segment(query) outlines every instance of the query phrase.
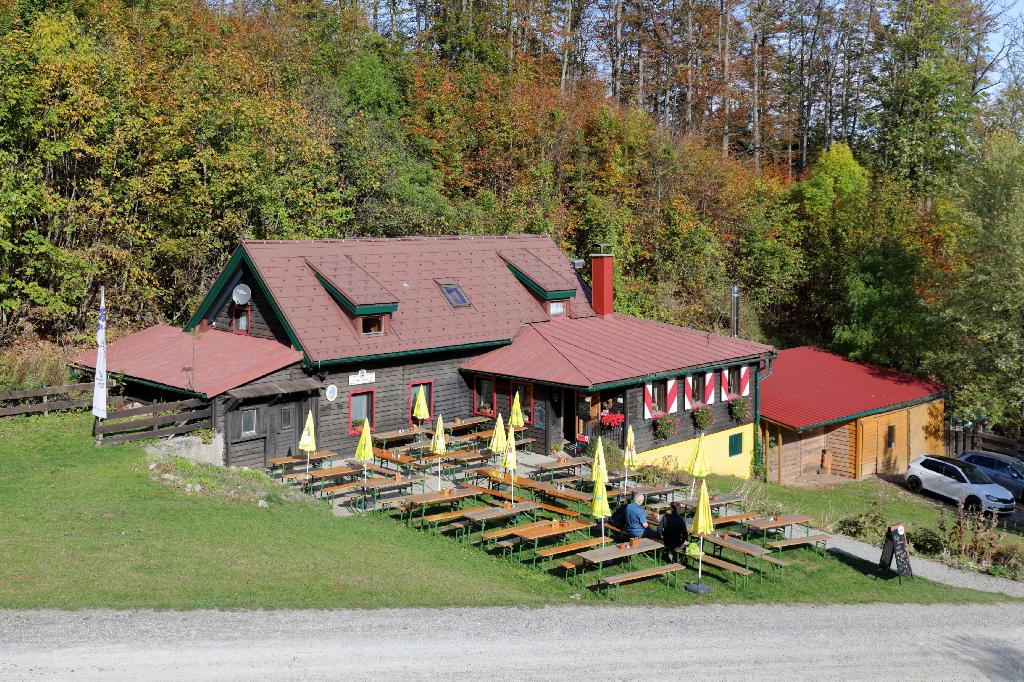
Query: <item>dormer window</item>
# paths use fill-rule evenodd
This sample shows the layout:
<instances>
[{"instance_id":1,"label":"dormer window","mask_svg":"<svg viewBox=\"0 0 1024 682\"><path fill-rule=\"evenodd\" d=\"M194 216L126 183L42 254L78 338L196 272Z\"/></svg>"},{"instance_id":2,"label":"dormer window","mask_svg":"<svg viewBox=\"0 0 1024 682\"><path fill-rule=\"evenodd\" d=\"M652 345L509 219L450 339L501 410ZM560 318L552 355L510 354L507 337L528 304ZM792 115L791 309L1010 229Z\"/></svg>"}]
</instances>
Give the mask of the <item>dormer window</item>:
<instances>
[{"instance_id":1,"label":"dormer window","mask_svg":"<svg viewBox=\"0 0 1024 682\"><path fill-rule=\"evenodd\" d=\"M549 301L549 308L548 312L550 317L558 317L565 316L566 310L566 301L564 300Z\"/></svg>"},{"instance_id":2,"label":"dormer window","mask_svg":"<svg viewBox=\"0 0 1024 682\"><path fill-rule=\"evenodd\" d=\"M250 309L249 305L234 305L232 316L232 331L236 334L249 336L250 330Z\"/></svg>"},{"instance_id":3,"label":"dormer window","mask_svg":"<svg viewBox=\"0 0 1024 682\"><path fill-rule=\"evenodd\" d=\"M368 315L360 318L360 331L363 336L379 336L384 334L384 319L383 315Z\"/></svg>"}]
</instances>

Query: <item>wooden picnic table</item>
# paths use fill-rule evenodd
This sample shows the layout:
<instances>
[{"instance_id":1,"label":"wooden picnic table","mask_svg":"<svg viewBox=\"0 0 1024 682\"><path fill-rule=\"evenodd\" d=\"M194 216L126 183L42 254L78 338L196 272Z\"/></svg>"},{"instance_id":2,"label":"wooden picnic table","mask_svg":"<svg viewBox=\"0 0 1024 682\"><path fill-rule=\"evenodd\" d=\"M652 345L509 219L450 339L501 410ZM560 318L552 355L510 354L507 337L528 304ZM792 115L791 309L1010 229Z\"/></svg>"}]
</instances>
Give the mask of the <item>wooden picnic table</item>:
<instances>
[{"instance_id":1,"label":"wooden picnic table","mask_svg":"<svg viewBox=\"0 0 1024 682\"><path fill-rule=\"evenodd\" d=\"M352 465L346 464L347 465L337 466L310 471L310 475L312 479L331 479L363 472L362 466L357 467Z\"/></svg>"},{"instance_id":2,"label":"wooden picnic table","mask_svg":"<svg viewBox=\"0 0 1024 682\"><path fill-rule=\"evenodd\" d=\"M561 486L554 483L531 481L530 490L551 496L556 498L569 500L576 502L587 502L591 500L591 495L580 491L568 486Z\"/></svg>"},{"instance_id":3,"label":"wooden picnic table","mask_svg":"<svg viewBox=\"0 0 1024 682\"><path fill-rule=\"evenodd\" d=\"M796 524L808 524L813 521L813 518L804 514L785 514L771 518L757 518L746 521L745 525L756 530L761 530L763 534L762 540L763 544L767 542L767 535L769 531L781 529L785 532L785 528L790 527ZM807 534L811 531L808 525Z\"/></svg>"},{"instance_id":4,"label":"wooden picnic table","mask_svg":"<svg viewBox=\"0 0 1024 682\"><path fill-rule=\"evenodd\" d=\"M605 563L616 560L630 557L663 548L663 544L649 538L639 538L635 547L629 542L618 544L613 544L578 554L585 564L590 564L598 566L598 583L603 575L603 567Z\"/></svg>"},{"instance_id":5,"label":"wooden picnic table","mask_svg":"<svg viewBox=\"0 0 1024 682\"><path fill-rule=\"evenodd\" d=\"M449 494L445 494L445 490L428 492L406 498L406 506L409 510L409 516L407 522L411 520L416 508L421 509L421 518L425 515L425 511L429 506L446 503L454 503L466 498L475 497L480 493L472 488L451 488Z\"/></svg>"},{"instance_id":6,"label":"wooden picnic table","mask_svg":"<svg viewBox=\"0 0 1024 682\"><path fill-rule=\"evenodd\" d=\"M561 471L574 470L590 464L590 460L582 457L575 457L571 458L565 458L550 463L535 465L532 476L548 474L553 478L555 473Z\"/></svg>"},{"instance_id":7,"label":"wooden picnic table","mask_svg":"<svg viewBox=\"0 0 1024 682\"><path fill-rule=\"evenodd\" d=\"M703 536L704 541L713 545L734 551L745 556L760 557L770 554L772 551L761 546L732 537L726 538L716 533L712 533Z\"/></svg>"},{"instance_id":8,"label":"wooden picnic table","mask_svg":"<svg viewBox=\"0 0 1024 682\"><path fill-rule=\"evenodd\" d=\"M684 490L688 487L681 484L662 484L658 485L648 485L638 486L626 489L625 493L619 492L616 496L629 495L640 493L648 497L658 497L672 495L674 500L674 493L678 491Z\"/></svg>"},{"instance_id":9,"label":"wooden picnic table","mask_svg":"<svg viewBox=\"0 0 1024 682\"><path fill-rule=\"evenodd\" d=\"M710 506L713 511L726 508L731 505L735 505L743 502L744 498L740 496L730 495L723 495L709 501ZM686 499L675 502L684 509L689 510L695 509L696 505L696 498L692 499ZM657 508L667 507L668 503L657 505Z\"/></svg>"},{"instance_id":10,"label":"wooden picnic table","mask_svg":"<svg viewBox=\"0 0 1024 682\"><path fill-rule=\"evenodd\" d=\"M288 456L273 458L266 462L271 468L275 468L285 466L292 464L305 464L308 458L304 456ZM332 451L326 450L322 450L309 453L308 460L311 463L316 462L337 457L337 454Z\"/></svg>"},{"instance_id":11,"label":"wooden picnic table","mask_svg":"<svg viewBox=\"0 0 1024 682\"><path fill-rule=\"evenodd\" d=\"M512 534L521 540L519 551L521 555L523 545L529 542L533 543L532 550L536 550L540 540L567 535L577 531L589 528L593 525L590 521L570 520L555 520L543 525L531 528L518 530Z\"/></svg>"},{"instance_id":12,"label":"wooden picnic table","mask_svg":"<svg viewBox=\"0 0 1024 682\"><path fill-rule=\"evenodd\" d=\"M366 498L371 496L375 504L380 493L384 492L405 490L425 481L425 477L420 476L397 478L389 476L369 479L365 481L355 481L355 489L362 493L360 506L364 511L366 508Z\"/></svg>"},{"instance_id":13,"label":"wooden picnic table","mask_svg":"<svg viewBox=\"0 0 1024 682\"><path fill-rule=\"evenodd\" d=\"M425 433L425 429L412 425L411 426L389 431L376 432L372 434L372 441L375 442L387 443L389 441L396 441L412 440L417 436Z\"/></svg>"},{"instance_id":14,"label":"wooden picnic table","mask_svg":"<svg viewBox=\"0 0 1024 682\"><path fill-rule=\"evenodd\" d=\"M480 524L479 530L483 532L488 522L514 518L522 514L535 511L541 507L537 503L527 501L515 503L508 510L503 506L490 507L467 512L460 517L467 521L470 527L466 534L466 538L472 533L472 524Z\"/></svg>"}]
</instances>

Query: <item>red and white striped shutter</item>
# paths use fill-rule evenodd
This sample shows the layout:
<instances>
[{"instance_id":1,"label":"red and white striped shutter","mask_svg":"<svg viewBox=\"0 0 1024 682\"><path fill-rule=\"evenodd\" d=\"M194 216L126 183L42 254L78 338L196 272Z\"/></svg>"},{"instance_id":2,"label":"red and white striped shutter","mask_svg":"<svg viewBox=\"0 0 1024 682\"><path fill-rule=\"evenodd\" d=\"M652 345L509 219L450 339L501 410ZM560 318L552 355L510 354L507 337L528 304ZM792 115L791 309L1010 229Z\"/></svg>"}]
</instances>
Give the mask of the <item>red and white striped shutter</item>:
<instances>
[{"instance_id":1,"label":"red and white striped shutter","mask_svg":"<svg viewBox=\"0 0 1024 682\"><path fill-rule=\"evenodd\" d=\"M692 410L692 376L686 376L684 379L684 410Z\"/></svg>"},{"instance_id":2,"label":"red and white striped shutter","mask_svg":"<svg viewBox=\"0 0 1024 682\"><path fill-rule=\"evenodd\" d=\"M644 386L644 419L652 419L653 415L653 388L652 383L646 383Z\"/></svg>"},{"instance_id":3,"label":"red and white striped shutter","mask_svg":"<svg viewBox=\"0 0 1024 682\"><path fill-rule=\"evenodd\" d=\"M750 366L742 366L740 370L740 396L749 396L749 376Z\"/></svg>"},{"instance_id":4,"label":"red and white striped shutter","mask_svg":"<svg viewBox=\"0 0 1024 682\"><path fill-rule=\"evenodd\" d=\"M724 401L728 401L729 397L728 390L728 383L729 369L722 369L720 373L721 389L721 399Z\"/></svg>"},{"instance_id":5,"label":"red and white striped shutter","mask_svg":"<svg viewBox=\"0 0 1024 682\"><path fill-rule=\"evenodd\" d=\"M710 405L715 402L715 372L710 371L705 374L705 404Z\"/></svg>"},{"instance_id":6,"label":"red and white striped shutter","mask_svg":"<svg viewBox=\"0 0 1024 682\"><path fill-rule=\"evenodd\" d=\"M668 379L666 383L666 393L667 413L675 413L678 411L677 388L677 379Z\"/></svg>"}]
</instances>

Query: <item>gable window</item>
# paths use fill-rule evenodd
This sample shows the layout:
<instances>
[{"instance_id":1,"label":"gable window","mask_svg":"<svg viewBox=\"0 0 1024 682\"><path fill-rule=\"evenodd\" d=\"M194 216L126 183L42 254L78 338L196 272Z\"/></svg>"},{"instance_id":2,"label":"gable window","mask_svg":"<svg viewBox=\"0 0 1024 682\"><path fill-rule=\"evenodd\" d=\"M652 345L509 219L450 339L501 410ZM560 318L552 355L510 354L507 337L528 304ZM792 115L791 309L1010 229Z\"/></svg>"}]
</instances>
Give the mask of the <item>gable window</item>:
<instances>
[{"instance_id":1,"label":"gable window","mask_svg":"<svg viewBox=\"0 0 1024 682\"><path fill-rule=\"evenodd\" d=\"M486 416L495 416L495 405L496 397L495 382L492 378L482 377L476 377L474 380L474 405L473 409L474 413Z\"/></svg>"},{"instance_id":2,"label":"gable window","mask_svg":"<svg viewBox=\"0 0 1024 682\"><path fill-rule=\"evenodd\" d=\"M375 411L374 407L375 397L374 391L370 391L352 392L349 397L349 418L348 429L349 435L359 435L364 420L369 420L371 431L374 427L375 421Z\"/></svg>"},{"instance_id":3,"label":"gable window","mask_svg":"<svg viewBox=\"0 0 1024 682\"><path fill-rule=\"evenodd\" d=\"M731 396L738 396L740 393L740 367L733 367L728 369L728 380L727 393Z\"/></svg>"},{"instance_id":4,"label":"gable window","mask_svg":"<svg viewBox=\"0 0 1024 682\"><path fill-rule=\"evenodd\" d=\"M441 284L439 285L444 296L453 307L457 308L471 306L470 302L460 286L451 282L450 284Z\"/></svg>"},{"instance_id":5,"label":"gable window","mask_svg":"<svg viewBox=\"0 0 1024 682\"><path fill-rule=\"evenodd\" d=\"M556 317L565 316L566 308L566 303L563 299L549 302L549 315L552 317Z\"/></svg>"},{"instance_id":6,"label":"gable window","mask_svg":"<svg viewBox=\"0 0 1024 682\"><path fill-rule=\"evenodd\" d=\"M383 335L384 331L383 315L369 315L360 318L360 331L363 336L376 336Z\"/></svg>"},{"instance_id":7,"label":"gable window","mask_svg":"<svg viewBox=\"0 0 1024 682\"><path fill-rule=\"evenodd\" d=\"M526 424L532 424L534 415L533 384L528 383L512 382L510 386L509 405L510 412L512 402L517 391L519 393L521 410Z\"/></svg>"},{"instance_id":8,"label":"gable window","mask_svg":"<svg viewBox=\"0 0 1024 682\"><path fill-rule=\"evenodd\" d=\"M895 447L896 441L896 426L891 424L887 426L886 444L886 448L891 449Z\"/></svg>"},{"instance_id":9,"label":"gable window","mask_svg":"<svg viewBox=\"0 0 1024 682\"><path fill-rule=\"evenodd\" d=\"M241 335L249 335L251 310L249 305L234 305L232 313L232 329L233 333Z\"/></svg>"},{"instance_id":10,"label":"gable window","mask_svg":"<svg viewBox=\"0 0 1024 682\"><path fill-rule=\"evenodd\" d=\"M416 423L417 421L413 416L413 412L417 395L420 389L423 389L426 404L431 417L424 421L431 421L434 414L433 391L433 381L428 381L409 384L409 423Z\"/></svg>"},{"instance_id":11,"label":"gable window","mask_svg":"<svg viewBox=\"0 0 1024 682\"><path fill-rule=\"evenodd\" d=\"M257 435L257 408L246 408L241 411L241 435L246 436Z\"/></svg>"},{"instance_id":12,"label":"gable window","mask_svg":"<svg viewBox=\"0 0 1024 682\"><path fill-rule=\"evenodd\" d=\"M691 388L691 402L694 404L700 404L705 403L706 399L705 390L706 375L703 373L692 375Z\"/></svg>"}]
</instances>

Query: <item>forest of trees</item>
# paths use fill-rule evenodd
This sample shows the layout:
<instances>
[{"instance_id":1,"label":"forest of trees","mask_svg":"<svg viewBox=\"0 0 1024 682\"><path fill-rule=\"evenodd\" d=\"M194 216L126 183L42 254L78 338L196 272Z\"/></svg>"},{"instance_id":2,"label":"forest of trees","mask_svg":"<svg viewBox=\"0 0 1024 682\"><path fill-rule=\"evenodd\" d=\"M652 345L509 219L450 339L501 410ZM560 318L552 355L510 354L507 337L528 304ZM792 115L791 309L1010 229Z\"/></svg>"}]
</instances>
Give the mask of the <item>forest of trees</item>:
<instances>
[{"instance_id":1,"label":"forest of trees","mask_svg":"<svg viewBox=\"0 0 1024 682\"><path fill-rule=\"evenodd\" d=\"M183 323L242 238L300 238L491 233L549 233L570 256L585 256L597 242L611 242L617 255L617 309L712 331L727 326L729 285L741 285L743 334L784 347L807 342L937 379L950 386L953 414L1019 427L1024 414L1024 55L1007 10L987 0L414 0L200 2L187 0L0 0L0 343L15 349L41 343L60 349L87 342L94 328L99 285L105 285L112 327L121 332L159 321ZM0 385L28 379L2 367L23 353L0 353Z\"/></svg>"}]
</instances>

